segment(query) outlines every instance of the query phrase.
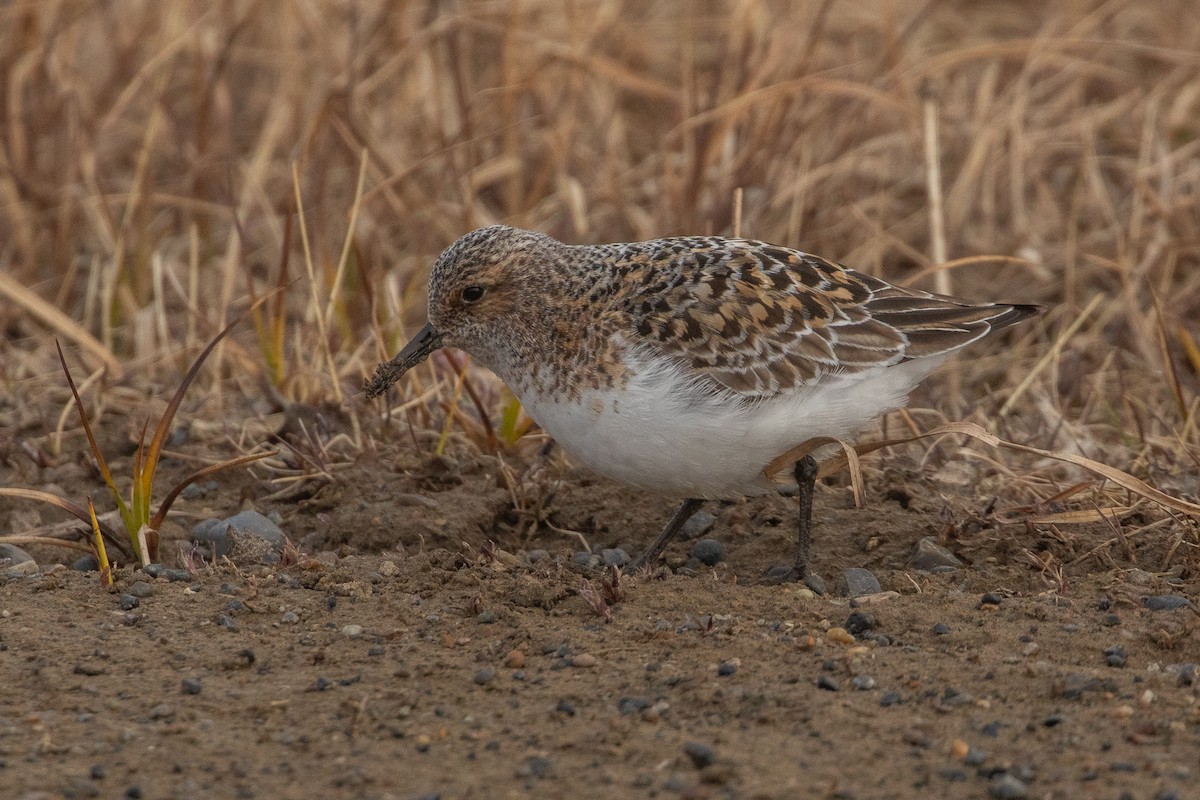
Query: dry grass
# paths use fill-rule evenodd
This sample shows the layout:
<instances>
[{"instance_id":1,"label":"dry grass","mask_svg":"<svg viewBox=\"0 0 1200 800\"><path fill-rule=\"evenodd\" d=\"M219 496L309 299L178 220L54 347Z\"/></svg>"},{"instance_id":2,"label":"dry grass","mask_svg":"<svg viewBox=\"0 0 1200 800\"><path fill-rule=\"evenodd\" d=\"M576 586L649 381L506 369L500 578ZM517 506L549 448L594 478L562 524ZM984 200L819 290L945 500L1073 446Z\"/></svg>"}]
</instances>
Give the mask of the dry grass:
<instances>
[{"instance_id":1,"label":"dry grass","mask_svg":"<svg viewBox=\"0 0 1200 800\"><path fill-rule=\"evenodd\" d=\"M932 381L917 410L888 422L904 436L951 419L973 419L1008 438L1106 461L1177 495L1196 498L1200 459L1200 22L1191 2L956 3L585 2L309 3L26 0L0 9L0 352L0 458L24 459L13 439L38 436L29 414L49 401L49 428L68 401L53 355L53 335L67 339L86 394L119 403L120 382L143 389L177 382L190 357L251 297L290 284L254 331L242 330L215 355L204 377L207 413L242 407L266 385L280 402L339 402L421 321L424 277L435 253L467 229L500 220L576 241L624 240L687 232L740 232L812 250L884 277L977 298L1043 302L1050 314ZM407 382L402 406L417 425L442 430L448 406L468 390L456 415L467 432L505 415L500 387L474 371L463 382L445 361ZM1033 504L1059 496L1076 477L1058 465L973 447L970 461ZM365 407L350 399L355 423Z\"/></svg>"}]
</instances>

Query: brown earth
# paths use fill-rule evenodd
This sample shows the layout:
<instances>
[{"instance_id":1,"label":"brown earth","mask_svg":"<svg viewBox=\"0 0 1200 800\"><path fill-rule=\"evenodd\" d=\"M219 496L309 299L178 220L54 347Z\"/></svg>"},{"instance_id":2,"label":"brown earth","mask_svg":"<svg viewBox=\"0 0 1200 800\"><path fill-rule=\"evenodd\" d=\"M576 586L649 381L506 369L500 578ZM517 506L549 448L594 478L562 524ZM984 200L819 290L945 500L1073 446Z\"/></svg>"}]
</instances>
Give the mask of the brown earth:
<instances>
[{"instance_id":1,"label":"brown earth","mask_svg":"<svg viewBox=\"0 0 1200 800\"><path fill-rule=\"evenodd\" d=\"M819 488L815 561L832 589L844 567L872 569L886 593L863 601L763 583L764 571L789 555L796 501L783 497L711 505L729 559L713 568L686 563L690 542L675 543L654 575L613 578L573 566L579 540L549 527L580 532L594 548L644 546L665 520L670 504L565 467L559 457L480 457L459 446L446 458L418 458L407 435L273 498L263 470L226 473L211 493L178 502L179 532L199 517L231 515L244 505L279 514L292 541L281 565L222 562L175 583L122 567L112 592L100 588L96 575L48 566L65 553L33 549L45 571L0 585L0 797L397 797L1056 797L1194 798L1200 760L1200 676L1184 665L1200 662L1200 619L1193 608L1150 610L1145 597L1200 595L1193 536L1178 525L1125 536L1145 523L1135 515L1112 526L1034 526L1000 497L992 514L986 484L963 486L953 460L922 472L902 454L872 461L867 507L856 510L844 485ZM79 462L36 468L9 455L5 485L70 486L72 496L103 496L94 472ZM932 575L906 565L921 536L937 539L967 563L956 571ZM11 520L50 522L53 513L6 500L0 510ZM141 579L153 590L134 610L121 610L119 597ZM609 619L584 598L588 585L612 602ZM184 472L182 461L169 460L160 487ZM550 553L531 565L527 553L539 547ZM109 447L125 434L108 430Z\"/></svg>"}]
</instances>

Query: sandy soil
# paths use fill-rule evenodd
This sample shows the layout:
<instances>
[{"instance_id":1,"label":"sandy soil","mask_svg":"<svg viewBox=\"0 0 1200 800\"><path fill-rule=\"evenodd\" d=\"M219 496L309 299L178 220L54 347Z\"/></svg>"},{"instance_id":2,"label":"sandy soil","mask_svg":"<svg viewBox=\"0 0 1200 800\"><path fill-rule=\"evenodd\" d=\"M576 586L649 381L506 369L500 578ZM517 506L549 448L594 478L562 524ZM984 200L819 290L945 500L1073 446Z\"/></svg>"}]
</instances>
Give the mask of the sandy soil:
<instances>
[{"instance_id":1,"label":"sandy soil","mask_svg":"<svg viewBox=\"0 0 1200 800\"><path fill-rule=\"evenodd\" d=\"M246 506L277 513L293 543L281 564L224 561L177 583L123 567L112 592L100 588L96 575L49 566L69 553L35 550L44 572L0 584L0 796L192 798L823 797L850 798L1008 797L1187 798L1200 778L1200 619L1193 606L1157 611L1158 597L1200 596L1194 550L1172 527L1124 538L1116 526L1026 526L1006 504L955 478L953 462L928 477L898 456L874 470L866 508L856 510L844 485L819 487L815 563L832 590L822 597L799 585L766 586L765 570L788 559L796 510L787 496L713 505L712 537L726 545L729 558L712 568L686 561L692 542L675 543L656 574L618 578L574 565L579 539L551 528L581 532L595 551L614 546L634 552L652 538L671 510L668 502L610 484L550 458L416 457L412 441L396 440L272 499L275 487L242 470L223 476L211 491L179 502L176 536L198 518L229 515ZM65 486L103 496L93 471L71 460L37 469L11 452L0 476L7 485ZM920 538L937 540L965 563L934 575L908 566ZM866 567L885 592L853 601L832 591L847 567ZM53 521L53 512L5 500L0 510L10 527ZM160 487L184 469L170 460Z\"/></svg>"}]
</instances>

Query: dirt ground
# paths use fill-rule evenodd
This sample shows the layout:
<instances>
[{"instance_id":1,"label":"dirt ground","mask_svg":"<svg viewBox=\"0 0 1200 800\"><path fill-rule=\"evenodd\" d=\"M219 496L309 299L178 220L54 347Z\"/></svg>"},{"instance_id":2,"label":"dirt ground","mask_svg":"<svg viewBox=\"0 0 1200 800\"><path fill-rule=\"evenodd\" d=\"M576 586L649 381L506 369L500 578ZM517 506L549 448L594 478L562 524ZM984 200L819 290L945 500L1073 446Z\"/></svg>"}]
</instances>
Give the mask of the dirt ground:
<instances>
[{"instance_id":1,"label":"dirt ground","mask_svg":"<svg viewBox=\"0 0 1200 800\"><path fill-rule=\"evenodd\" d=\"M619 546L632 553L651 539L671 510L669 501L624 490L550 457L421 456L404 435L279 496L263 470L226 473L209 491L178 501L177 533L202 518L253 508L277 515L293 543L280 564L224 561L175 582L123 567L111 592L95 576L49 565L71 554L33 548L44 571L0 585L0 795L7 797L279 798L740 797L927 798L931 797L1194 798L1200 762L1200 620L1193 606L1157 611L1163 597L1198 597L1194 531L1161 525L1135 536L1120 535L1146 524L1135 516L1113 526L1026 526L1017 511L955 478L954 460L931 473L897 455L873 462L866 508L856 509L841 483L819 487L815 563L832 591L822 597L799 585L767 586L763 573L790 556L796 501L783 496L710 505L716 522L707 535L725 544L729 557L713 568L686 561L692 542L675 543L657 573L618 578L574 565L578 531L595 551ZM9 455L4 484L102 491L83 461L38 468ZM922 536L940 542L964 564L932 575L907 565ZM854 600L837 595L837 577L849 566L872 570L884 593ZM51 523L52 512L7 500L0 509L11 524ZM184 470L174 458L164 465L163 487Z\"/></svg>"}]
</instances>

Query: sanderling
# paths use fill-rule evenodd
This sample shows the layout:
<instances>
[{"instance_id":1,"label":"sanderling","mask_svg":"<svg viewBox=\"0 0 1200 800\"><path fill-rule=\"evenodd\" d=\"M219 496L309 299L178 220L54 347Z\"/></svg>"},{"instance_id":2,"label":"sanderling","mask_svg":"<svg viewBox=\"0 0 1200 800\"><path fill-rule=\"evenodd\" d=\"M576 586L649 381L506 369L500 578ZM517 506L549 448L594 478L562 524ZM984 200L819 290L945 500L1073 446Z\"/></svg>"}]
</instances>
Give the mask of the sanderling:
<instances>
[{"instance_id":1,"label":"sanderling","mask_svg":"<svg viewBox=\"0 0 1200 800\"><path fill-rule=\"evenodd\" d=\"M440 346L459 347L503 379L520 399L529 416L591 470L628 485L685 499L654 543L629 566L633 571L656 557L706 499L764 494L777 487L766 465L813 437L853 438L886 411L902 406L915 385L948 356L986 335L1039 313L1037 306L1001 303L977 304L893 285L807 253L759 241L713 237L675 237L643 242L571 246L540 233L498 225L477 229L454 242L436 260L429 283L428 324L363 387L374 398ZM801 496L794 578L808 575L812 496L818 465L808 454L793 468Z\"/></svg>"}]
</instances>

